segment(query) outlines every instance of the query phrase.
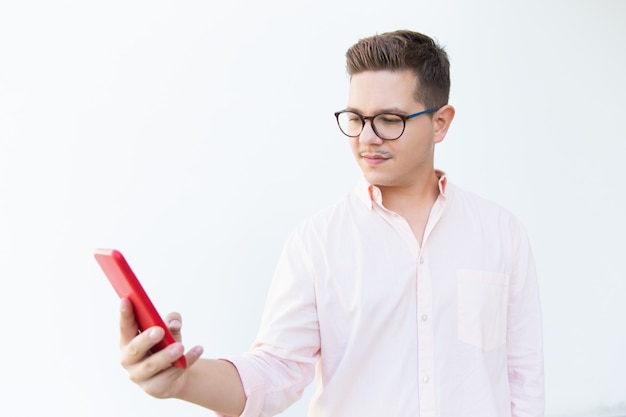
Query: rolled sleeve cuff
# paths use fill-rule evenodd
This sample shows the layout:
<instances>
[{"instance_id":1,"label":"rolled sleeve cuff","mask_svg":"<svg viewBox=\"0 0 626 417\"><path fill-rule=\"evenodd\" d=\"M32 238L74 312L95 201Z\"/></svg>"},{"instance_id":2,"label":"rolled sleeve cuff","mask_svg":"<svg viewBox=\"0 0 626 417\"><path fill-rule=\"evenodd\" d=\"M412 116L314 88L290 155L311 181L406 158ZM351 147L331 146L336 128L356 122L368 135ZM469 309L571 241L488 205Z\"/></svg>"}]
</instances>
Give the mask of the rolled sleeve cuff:
<instances>
[{"instance_id":1,"label":"rolled sleeve cuff","mask_svg":"<svg viewBox=\"0 0 626 417\"><path fill-rule=\"evenodd\" d=\"M240 376L243 386L246 399L246 403L243 411L240 417L260 417L264 402L264 393L263 391L264 383L263 379L249 362L245 356L235 356L234 357L220 358L233 364L236 368ZM220 417L230 417L217 413L215 414Z\"/></svg>"}]
</instances>

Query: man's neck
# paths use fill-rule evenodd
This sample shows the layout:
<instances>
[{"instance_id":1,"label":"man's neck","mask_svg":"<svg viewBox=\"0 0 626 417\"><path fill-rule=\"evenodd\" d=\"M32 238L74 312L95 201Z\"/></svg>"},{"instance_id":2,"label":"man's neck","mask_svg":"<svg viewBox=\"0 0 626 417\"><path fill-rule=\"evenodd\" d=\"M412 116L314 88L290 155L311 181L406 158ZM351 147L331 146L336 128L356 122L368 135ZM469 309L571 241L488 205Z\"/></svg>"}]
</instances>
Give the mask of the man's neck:
<instances>
[{"instance_id":1,"label":"man's neck","mask_svg":"<svg viewBox=\"0 0 626 417\"><path fill-rule=\"evenodd\" d=\"M434 170L426 178L404 186L377 186L381 191L384 205L387 209L395 211L404 207L412 207L413 209L425 205L430 208L436 199L439 193L439 178Z\"/></svg>"},{"instance_id":2,"label":"man's neck","mask_svg":"<svg viewBox=\"0 0 626 417\"><path fill-rule=\"evenodd\" d=\"M408 186L383 186L379 187L381 191L382 195L383 204L387 209L395 212L404 218L409 224L416 238L421 245L424 232L431 209L439 194L439 179L434 170L432 174L422 180Z\"/></svg>"}]
</instances>

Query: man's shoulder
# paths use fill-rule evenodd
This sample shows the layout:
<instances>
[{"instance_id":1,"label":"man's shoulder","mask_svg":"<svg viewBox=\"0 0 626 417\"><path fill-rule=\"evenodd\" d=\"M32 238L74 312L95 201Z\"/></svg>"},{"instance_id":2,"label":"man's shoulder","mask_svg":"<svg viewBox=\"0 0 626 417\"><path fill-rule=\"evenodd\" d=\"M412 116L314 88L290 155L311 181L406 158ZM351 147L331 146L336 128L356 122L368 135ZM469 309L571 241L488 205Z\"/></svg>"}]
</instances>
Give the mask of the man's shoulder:
<instances>
[{"instance_id":1,"label":"man's shoulder","mask_svg":"<svg viewBox=\"0 0 626 417\"><path fill-rule=\"evenodd\" d=\"M363 203L359 201L354 192L348 192L340 198L332 203L327 205L310 215L305 221L314 224L325 224L342 219L356 208L359 204L364 205Z\"/></svg>"},{"instance_id":2,"label":"man's shoulder","mask_svg":"<svg viewBox=\"0 0 626 417\"><path fill-rule=\"evenodd\" d=\"M512 223L519 223L518 217L508 208L496 201L452 183L447 183L447 192L449 199L451 211L456 212L462 212L466 214L471 214L486 219L497 220L506 220Z\"/></svg>"},{"instance_id":3,"label":"man's shoulder","mask_svg":"<svg viewBox=\"0 0 626 417\"><path fill-rule=\"evenodd\" d=\"M354 192L349 192L333 202L321 208L302 220L296 228L294 232L300 234L327 234L331 232L336 234L354 220L355 215L355 211L365 211L366 207L365 203L358 198Z\"/></svg>"},{"instance_id":4,"label":"man's shoulder","mask_svg":"<svg viewBox=\"0 0 626 417\"><path fill-rule=\"evenodd\" d=\"M443 216L447 216L446 221L464 231L474 234L471 238L476 241L479 236L484 236L498 244L505 251L505 247L514 252L522 248L530 248L529 236L522 217L519 216L503 205L472 191L453 185L450 189L450 202Z\"/></svg>"}]
</instances>

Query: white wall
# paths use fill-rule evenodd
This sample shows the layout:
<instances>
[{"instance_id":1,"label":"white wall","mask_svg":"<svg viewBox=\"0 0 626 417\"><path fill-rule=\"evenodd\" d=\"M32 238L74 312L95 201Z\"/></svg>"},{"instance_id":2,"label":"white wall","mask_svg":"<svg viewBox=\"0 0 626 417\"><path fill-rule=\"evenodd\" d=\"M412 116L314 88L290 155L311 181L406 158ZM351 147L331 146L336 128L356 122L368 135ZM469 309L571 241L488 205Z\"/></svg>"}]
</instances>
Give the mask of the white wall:
<instances>
[{"instance_id":1,"label":"white wall","mask_svg":"<svg viewBox=\"0 0 626 417\"><path fill-rule=\"evenodd\" d=\"M626 93L626 3L622 1L354 1L152 1L35 1L3 2L0 6L0 315L4 332L0 346L0 414L62 416L207 415L206 411L178 401L158 401L142 393L118 366L117 298L91 256L95 247L116 247L124 251L161 312L179 310L184 315L187 345L202 344L210 357L247 350L254 337L273 266L287 233L307 215L336 200L352 187L359 173L331 114L347 103L344 51L360 37L405 27L431 34L447 47L452 63L452 102L458 110L454 126L437 152L438 164L456 182L508 207L524 220L534 245L540 276L544 309L548 416L626 413L626 362L624 240L626 233L624 190L624 97ZM305 416L306 401L299 402L283 416Z\"/></svg>"}]
</instances>

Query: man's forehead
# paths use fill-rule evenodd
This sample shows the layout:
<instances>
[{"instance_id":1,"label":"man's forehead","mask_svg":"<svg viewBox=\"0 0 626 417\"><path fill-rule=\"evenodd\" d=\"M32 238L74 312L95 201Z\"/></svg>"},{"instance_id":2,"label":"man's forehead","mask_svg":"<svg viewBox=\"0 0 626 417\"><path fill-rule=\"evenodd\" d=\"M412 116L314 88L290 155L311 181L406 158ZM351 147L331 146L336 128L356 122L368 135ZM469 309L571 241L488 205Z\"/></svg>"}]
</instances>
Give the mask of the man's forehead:
<instances>
[{"instance_id":1,"label":"man's forehead","mask_svg":"<svg viewBox=\"0 0 626 417\"><path fill-rule=\"evenodd\" d=\"M415 99L416 77L411 71L371 71L354 74L351 78L350 83L348 104L355 110L366 111L378 111L376 112L404 109L417 103Z\"/></svg>"}]
</instances>

